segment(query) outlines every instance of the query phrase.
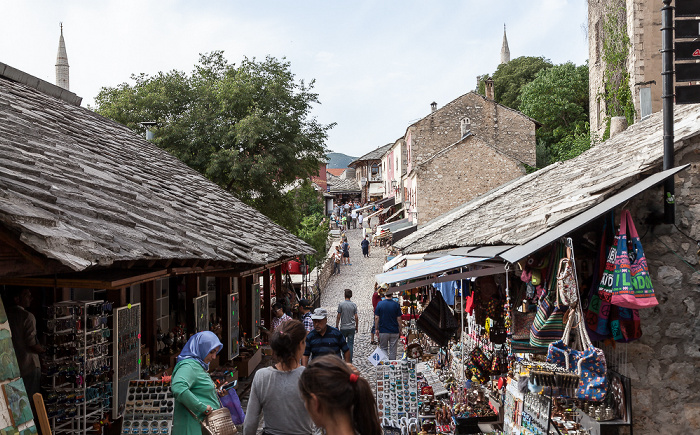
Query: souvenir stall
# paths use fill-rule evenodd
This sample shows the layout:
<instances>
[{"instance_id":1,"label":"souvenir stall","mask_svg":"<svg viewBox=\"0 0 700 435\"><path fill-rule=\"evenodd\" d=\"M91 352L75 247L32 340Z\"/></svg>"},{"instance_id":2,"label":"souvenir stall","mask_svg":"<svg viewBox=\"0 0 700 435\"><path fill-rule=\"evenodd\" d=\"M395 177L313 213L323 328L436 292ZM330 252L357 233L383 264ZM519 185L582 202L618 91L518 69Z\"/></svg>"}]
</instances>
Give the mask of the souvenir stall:
<instances>
[{"instance_id":1,"label":"souvenir stall","mask_svg":"<svg viewBox=\"0 0 700 435\"><path fill-rule=\"evenodd\" d=\"M413 277L431 277L421 282L449 283L455 297L448 305L441 285L416 287L416 337L408 342L408 357L417 357L418 428L425 434L477 433L597 435L632 426L631 381L623 374L627 361L623 344L638 339L642 332L638 310L655 306L656 302L642 246L629 212L623 210L617 228L612 213L575 234L576 239L562 238L516 262L508 263L501 270L485 267L484 261L461 265L452 275L440 277L412 269ZM405 280L394 288L410 301L413 294ZM446 258L442 269L453 266Z\"/></svg>"}]
</instances>

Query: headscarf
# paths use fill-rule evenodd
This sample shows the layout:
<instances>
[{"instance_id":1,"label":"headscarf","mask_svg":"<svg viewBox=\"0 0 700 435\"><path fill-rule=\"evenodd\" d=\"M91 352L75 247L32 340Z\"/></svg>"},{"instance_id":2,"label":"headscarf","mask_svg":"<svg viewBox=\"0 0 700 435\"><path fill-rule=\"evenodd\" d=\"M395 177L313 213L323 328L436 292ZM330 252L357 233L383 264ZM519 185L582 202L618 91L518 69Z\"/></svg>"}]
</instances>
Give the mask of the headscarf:
<instances>
[{"instance_id":1,"label":"headscarf","mask_svg":"<svg viewBox=\"0 0 700 435\"><path fill-rule=\"evenodd\" d=\"M222 349L223 345L215 334L210 331L204 331L195 334L187 341L180 354L177 358L177 362L187 359L196 359L205 370L209 370L209 364L204 362L204 358L214 349L217 348L217 354Z\"/></svg>"}]
</instances>

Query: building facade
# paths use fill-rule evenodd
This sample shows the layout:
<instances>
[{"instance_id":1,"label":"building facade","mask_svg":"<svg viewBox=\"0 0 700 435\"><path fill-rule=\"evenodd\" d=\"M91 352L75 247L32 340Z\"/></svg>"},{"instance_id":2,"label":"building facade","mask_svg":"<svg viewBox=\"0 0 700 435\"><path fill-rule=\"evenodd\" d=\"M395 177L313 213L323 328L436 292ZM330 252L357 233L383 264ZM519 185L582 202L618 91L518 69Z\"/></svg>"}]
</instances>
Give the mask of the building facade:
<instances>
[{"instance_id":1,"label":"building facade","mask_svg":"<svg viewBox=\"0 0 700 435\"><path fill-rule=\"evenodd\" d=\"M393 144L387 144L372 151L360 157L349 164L350 168L355 169L355 178L361 189L361 203L381 199L384 195L382 157L391 146Z\"/></svg>"}]
</instances>

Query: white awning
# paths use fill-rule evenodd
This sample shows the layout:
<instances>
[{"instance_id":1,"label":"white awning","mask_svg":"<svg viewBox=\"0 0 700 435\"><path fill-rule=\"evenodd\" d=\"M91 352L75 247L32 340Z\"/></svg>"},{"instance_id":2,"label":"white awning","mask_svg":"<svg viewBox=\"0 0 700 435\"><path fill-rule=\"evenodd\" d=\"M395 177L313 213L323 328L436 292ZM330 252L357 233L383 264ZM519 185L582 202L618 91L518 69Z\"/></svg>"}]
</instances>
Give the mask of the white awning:
<instances>
[{"instance_id":1,"label":"white awning","mask_svg":"<svg viewBox=\"0 0 700 435\"><path fill-rule=\"evenodd\" d=\"M368 193L369 191L369 195L382 195L384 194L384 190L383 183L370 183Z\"/></svg>"},{"instance_id":2,"label":"white awning","mask_svg":"<svg viewBox=\"0 0 700 435\"><path fill-rule=\"evenodd\" d=\"M405 265L408 266L411 264L414 264L418 262L422 262L423 258L425 254L421 253L422 254L414 254L400 255L395 257L388 262L383 266L383 271L385 272L391 269L399 264L406 259L407 264Z\"/></svg>"}]
</instances>

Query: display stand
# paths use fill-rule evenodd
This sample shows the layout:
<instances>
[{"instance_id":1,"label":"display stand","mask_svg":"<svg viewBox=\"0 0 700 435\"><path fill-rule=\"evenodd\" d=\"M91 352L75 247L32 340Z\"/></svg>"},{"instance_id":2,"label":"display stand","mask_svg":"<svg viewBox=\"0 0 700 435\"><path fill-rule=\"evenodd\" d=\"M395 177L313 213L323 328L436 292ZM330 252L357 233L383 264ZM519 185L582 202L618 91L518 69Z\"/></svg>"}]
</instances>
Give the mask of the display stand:
<instances>
[{"instance_id":1,"label":"display stand","mask_svg":"<svg viewBox=\"0 0 700 435\"><path fill-rule=\"evenodd\" d=\"M122 434L135 435L167 435L171 432L174 407L174 400L170 382L160 381L133 380L129 381L124 413L124 420L122 426Z\"/></svg>"},{"instance_id":2,"label":"display stand","mask_svg":"<svg viewBox=\"0 0 700 435\"><path fill-rule=\"evenodd\" d=\"M100 301L85 302L67 301L57 303L47 308L47 354L43 366L48 383L44 385L46 392L46 408L53 434L71 434L102 433L101 421L109 409L112 398L112 380L107 377L113 363L109 351L109 340L111 332L107 325L111 312L111 304Z\"/></svg>"},{"instance_id":3,"label":"display stand","mask_svg":"<svg viewBox=\"0 0 700 435\"><path fill-rule=\"evenodd\" d=\"M416 432L419 428L418 421L418 402L416 368L416 360L399 360L397 361L387 361L383 364L376 367L377 390L376 399L380 419L384 428L407 428Z\"/></svg>"},{"instance_id":4,"label":"display stand","mask_svg":"<svg viewBox=\"0 0 700 435\"><path fill-rule=\"evenodd\" d=\"M229 294L227 301L228 306L229 328L227 340L228 340L228 360L230 361L239 355L240 351L239 347L240 343L239 304L238 293Z\"/></svg>"},{"instance_id":5,"label":"display stand","mask_svg":"<svg viewBox=\"0 0 700 435\"><path fill-rule=\"evenodd\" d=\"M112 412L113 419L119 418L124 412L129 382L140 378L141 361L140 357L141 335L141 305L137 303L116 309L113 320L114 334L113 346L114 370L114 401Z\"/></svg>"},{"instance_id":6,"label":"display stand","mask_svg":"<svg viewBox=\"0 0 700 435\"><path fill-rule=\"evenodd\" d=\"M195 322L195 332L209 331L208 301L208 293L199 297L193 298Z\"/></svg>"}]
</instances>

